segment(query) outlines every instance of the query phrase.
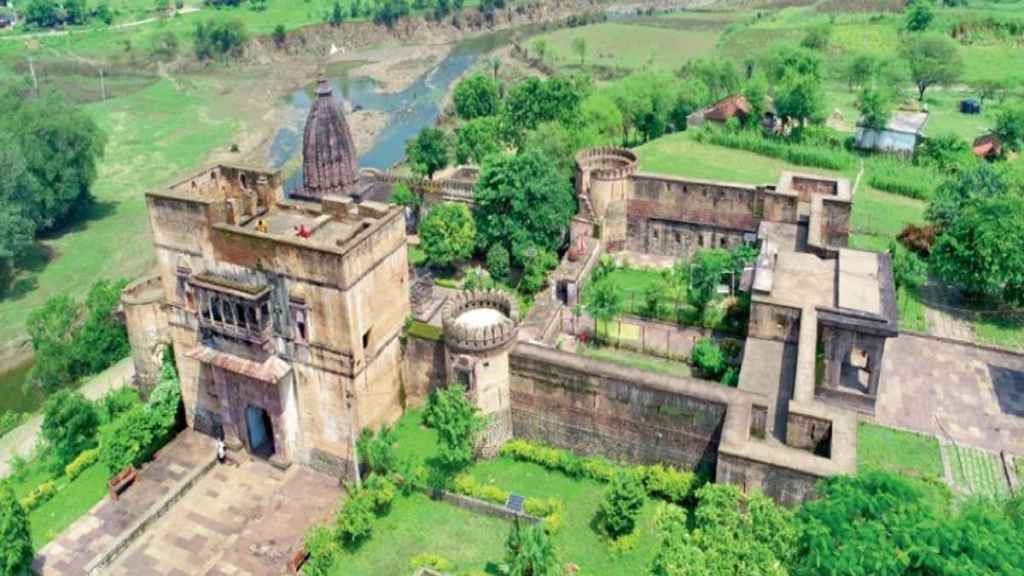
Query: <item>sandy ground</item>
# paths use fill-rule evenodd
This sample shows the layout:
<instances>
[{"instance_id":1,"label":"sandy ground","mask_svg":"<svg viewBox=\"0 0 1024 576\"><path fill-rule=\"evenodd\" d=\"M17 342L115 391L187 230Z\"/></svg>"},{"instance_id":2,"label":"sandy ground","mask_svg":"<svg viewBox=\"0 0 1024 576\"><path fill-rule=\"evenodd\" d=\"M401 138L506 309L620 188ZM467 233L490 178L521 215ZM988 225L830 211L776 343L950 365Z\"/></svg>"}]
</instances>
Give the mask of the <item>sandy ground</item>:
<instances>
[{"instance_id":1,"label":"sandy ground","mask_svg":"<svg viewBox=\"0 0 1024 576\"><path fill-rule=\"evenodd\" d=\"M360 52L347 55L340 60L366 60L372 63L354 69L353 75L370 77L377 82L382 92L388 93L401 91L409 86L451 52L454 44L438 44L434 45L421 45L401 46Z\"/></svg>"}]
</instances>

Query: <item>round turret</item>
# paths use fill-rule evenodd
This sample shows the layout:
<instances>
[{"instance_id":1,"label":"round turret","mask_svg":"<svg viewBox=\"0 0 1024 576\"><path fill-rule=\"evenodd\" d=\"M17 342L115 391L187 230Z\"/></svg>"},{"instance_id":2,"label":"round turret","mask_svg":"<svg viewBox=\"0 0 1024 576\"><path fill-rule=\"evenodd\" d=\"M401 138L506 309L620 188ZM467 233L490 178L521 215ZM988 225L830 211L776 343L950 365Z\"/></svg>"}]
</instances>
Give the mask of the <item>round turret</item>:
<instances>
[{"instance_id":1,"label":"round turret","mask_svg":"<svg viewBox=\"0 0 1024 576\"><path fill-rule=\"evenodd\" d=\"M515 301L505 292L493 289L462 292L450 298L446 303L442 312L442 320L445 342L448 347L454 350L466 352L484 352L502 347L515 339L517 330L518 312Z\"/></svg>"},{"instance_id":2,"label":"round turret","mask_svg":"<svg viewBox=\"0 0 1024 576\"><path fill-rule=\"evenodd\" d=\"M331 87L326 78L320 77L316 93L316 99L311 107L307 118L303 136L303 189L297 194L310 198L320 198L325 195L334 194L354 194L358 177L356 151L350 131L340 107L334 101Z\"/></svg>"}]
</instances>

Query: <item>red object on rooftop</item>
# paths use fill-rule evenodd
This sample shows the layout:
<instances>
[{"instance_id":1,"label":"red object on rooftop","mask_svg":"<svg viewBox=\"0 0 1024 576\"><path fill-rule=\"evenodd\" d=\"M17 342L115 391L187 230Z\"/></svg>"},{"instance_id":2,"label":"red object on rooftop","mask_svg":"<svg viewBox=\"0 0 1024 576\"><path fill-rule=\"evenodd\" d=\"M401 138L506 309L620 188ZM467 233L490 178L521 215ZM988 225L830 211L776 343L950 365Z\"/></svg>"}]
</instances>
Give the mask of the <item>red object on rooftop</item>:
<instances>
[{"instance_id":1,"label":"red object on rooftop","mask_svg":"<svg viewBox=\"0 0 1024 576\"><path fill-rule=\"evenodd\" d=\"M306 225L300 225L297 230L296 236L303 238L309 238L312 232L304 226Z\"/></svg>"}]
</instances>

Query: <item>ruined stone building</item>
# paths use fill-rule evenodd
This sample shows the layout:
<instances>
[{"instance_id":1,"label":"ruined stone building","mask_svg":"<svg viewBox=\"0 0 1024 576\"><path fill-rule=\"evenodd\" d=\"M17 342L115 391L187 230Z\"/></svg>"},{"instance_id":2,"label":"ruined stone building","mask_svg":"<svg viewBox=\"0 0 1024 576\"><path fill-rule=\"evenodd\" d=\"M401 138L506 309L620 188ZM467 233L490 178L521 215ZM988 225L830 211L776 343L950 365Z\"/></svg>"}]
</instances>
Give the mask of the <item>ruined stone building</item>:
<instances>
[{"instance_id":1,"label":"ruined stone building","mask_svg":"<svg viewBox=\"0 0 1024 576\"><path fill-rule=\"evenodd\" d=\"M350 132L325 80L320 82L317 101L310 111L303 142L304 186L289 198L284 195L281 174L229 166L215 166L146 196L158 265L159 315L152 313L154 279L126 292L123 301L132 341L144 349L135 360L146 377L161 320L178 362L187 421L192 427L278 463L298 462L340 474L351 468L355 439L361 429L395 421L400 414L401 329L410 312L405 224L400 208L369 201L359 202L360 194L376 184L358 176Z\"/></svg>"},{"instance_id":2,"label":"ruined stone building","mask_svg":"<svg viewBox=\"0 0 1024 576\"><path fill-rule=\"evenodd\" d=\"M357 169L351 136L326 82L321 82L303 134L303 186L286 196L280 174L230 166L213 167L146 197L160 276L131 284L121 299L141 380L155 376L163 341L174 345L189 426L275 462L305 464L346 477L351 473L357 434L397 419L407 403L422 403L430 391L453 382L462 384L490 423L480 449L491 455L510 437L528 438L590 454L636 462L662 462L710 471L716 480L762 491L787 504L805 500L820 477L856 471L857 414L874 411L886 341L897 333L891 264L887 255L847 249L853 192L845 179L784 172L777 183L755 186L640 172L634 152L616 148L589 149L577 157L576 189L579 211L570 223L568 251L525 318L521 318L514 299L499 291L453 292L435 288L430 276L410 278L406 250L407 219L400 208L367 199L386 197L398 176ZM761 245L757 264L744 275L752 304L738 388L692 378L653 373L580 356L559 346L561 316L575 304L600 254L619 251L684 258L703 248L736 246L745 243ZM444 177L420 185L428 207L439 202L471 202L476 169L460 166ZM440 337L409 334L402 345L403 324L410 317L435 326Z\"/></svg>"}]
</instances>

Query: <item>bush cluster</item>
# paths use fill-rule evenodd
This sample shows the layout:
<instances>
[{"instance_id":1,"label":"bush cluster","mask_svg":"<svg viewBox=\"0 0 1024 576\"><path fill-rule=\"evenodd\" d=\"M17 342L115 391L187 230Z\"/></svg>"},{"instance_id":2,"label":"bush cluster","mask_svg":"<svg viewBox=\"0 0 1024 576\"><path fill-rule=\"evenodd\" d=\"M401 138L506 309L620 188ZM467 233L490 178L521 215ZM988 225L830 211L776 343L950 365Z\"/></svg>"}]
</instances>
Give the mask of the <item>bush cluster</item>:
<instances>
[{"instance_id":1,"label":"bush cluster","mask_svg":"<svg viewBox=\"0 0 1024 576\"><path fill-rule=\"evenodd\" d=\"M74 480L86 469L98 461L99 457L99 448L93 448L82 452L70 463L65 468L65 474L69 480Z\"/></svg>"},{"instance_id":2,"label":"bush cluster","mask_svg":"<svg viewBox=\"0 0 1024 576\"><path fill-rule=\"evenodd\" d=\"M352 490L349 497L336 516L335 523L338 538L345 547L356 548L372 535L372 523L378 517L386 514L390 509L391 503L397 495L397 487L394 481L387 477L372 474L359 489Z\"/></svg>"},{"instance_id":3,"label":"bush cluster","mask_svg":"<svg viewBox=\"0 0 1024 576\"><path fill-rule=\"evenodd\" d=\"M173 437L177 430L179 408L181 401L179 380L171 367L165 362L164 373L160 382L151 394L148 404L138 404L118 416L101 428L99 436L99 458L105 465L111 475L115 475L130 465L137 466L148 460Z\"/></svg>"},{"instance_id":4,"label":"bush cluster","mask_svg":"<svg viewBox=\"0 0 1024 576\"><path fill-rule=\"evenodd\" d=\"M636 520L646 499L646 492L642 481L637 474L627 471L620 471L608 485L598 509L598 522L603 532L608 536L615 539L631 534L635 527Z\"/></svg>"},{"instance_id":5,"label":"bush cluster","mask_svg":"<svg viewBox=\"0 0 1024 576\"><path fill-rule=\"evenodd\" d=\"M504 505L508 500L510 492L490 483L481 483L468 474L459 474L452 483L452 491L458 494L499 505ZM564 506L563 501L555 497L543 498L529 497L524 500L524 511L528 514L542 519L545 530L550 534L557 533L563 524Z\"/></svg>"},{"instance_id":6,"label":"bush cluster","mask_svg":"<svg viewBox=\"0 0 1024 576\"><path fill-rule=\"evenodd\" d=\"M648 466L626 466L614 463L600 457L581 458L569 451L546 446L519 439L505 443L501 450L501 455L517 460L537 464L547 469L561 472L573 478L586 478L604 483L610 482L620 473L629 472L640 479L649 496L680 504L692 501L694 492L704 483L702 478L693 472L679 470L673 467L659 464Z\"/></svg>"},{"instance_id":7,"label":"bush cluster","mask_svg":"<svg viewBox=\"0 0 1024 576\"><path fill-rule=\"evenodd\" d=\"M26 511L30 512L34 510L51 499L60 490L56 480L49 480L38 485L28 494L20 500L20 504Z\"/></svg>"}]
</instances>

